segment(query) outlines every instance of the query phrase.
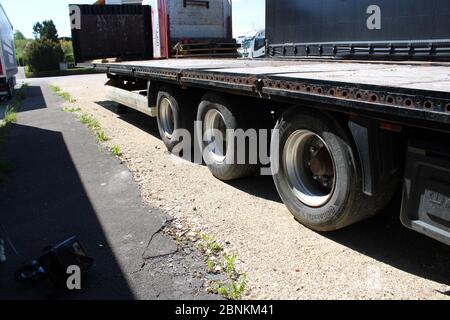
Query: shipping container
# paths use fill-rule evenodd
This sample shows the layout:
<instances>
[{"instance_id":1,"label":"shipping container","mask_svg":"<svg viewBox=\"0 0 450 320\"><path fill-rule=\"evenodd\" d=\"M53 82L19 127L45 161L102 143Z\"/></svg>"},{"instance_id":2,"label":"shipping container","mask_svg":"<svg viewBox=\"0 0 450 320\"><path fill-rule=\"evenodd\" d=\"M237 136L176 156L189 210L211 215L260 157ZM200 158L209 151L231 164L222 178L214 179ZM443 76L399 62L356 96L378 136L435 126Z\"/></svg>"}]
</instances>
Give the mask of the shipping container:
<instances>
[{"instance_id":1,"label":"shipping container","mask_svg":"<svg viewBox=\"0 0 450 320\"><path fill-rule=\"evenodd\" d=\"M140 5L70 5L70 12L73 43L75 59L77 63L84 62L89 60L107 58L119 58L123 60L136 59L153 59L152 21L151 23L151 7Z\"/></svg>"},{"instance_id":2,"label":"shipping container","mask_svg":"<svg viewBox=\"0 0 450 320\"><path fill-rule=\"evenodd\" d=\"M13 26L0 3L0 39L1 43L0 50L0 97L11 97L14 92L15 80L16 82L15 76L18 71L15 48L14 41L14 37Z\"/></svg>"},{"instance_id":3,"label":"shipping container","mask_svg":"<svg viewBox=\"0 0 450 320\"><path fill-rule=\"evenodd\" d=\"M232 40L232 7L231 0L211 0L207 1L199 0L153 0L152 6L156 9L153 11L154 39L155 58L166 58L170 57L173 46L180 41L194 41L229 42Z\"/></svg>"},{"instance_id":4,"label":"shipping container","mask_svg":"<svg viewBox=\"0 0 450 320\"><path fill-rule=\"evenodd\" d=\"M273 56L338 56L394 58L450 58L450 2L446 0L327 0L266 0L267 12L267 36L269 43L269 54Z\"/></svg>"}]
</instances>

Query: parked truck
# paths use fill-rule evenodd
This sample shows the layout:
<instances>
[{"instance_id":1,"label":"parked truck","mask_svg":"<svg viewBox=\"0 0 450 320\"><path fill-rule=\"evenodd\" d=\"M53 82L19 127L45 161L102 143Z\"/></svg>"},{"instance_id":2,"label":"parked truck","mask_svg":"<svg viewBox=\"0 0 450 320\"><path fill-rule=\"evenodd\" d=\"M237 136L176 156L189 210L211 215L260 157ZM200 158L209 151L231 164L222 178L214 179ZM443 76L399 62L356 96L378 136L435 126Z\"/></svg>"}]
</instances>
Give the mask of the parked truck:
<instances>
[{"instance_id":1,"label":"parked truck","mask_svg":"<svg viewBox=\"0 0 450 320\"><path fill-rule=\"evenodd\" d=\"M0 49L0 96L3 98L11 98L14 93L14 89L16 82L15 76L18 71L15 48L14 41L14 37L13 26L0 3L0 42L1 40Z\"/></svg>"},{"instance_id":2,"label":"parked truck","mask_svg":"<svg viewBox=\"0 0 450 320\"><path fill-rule=\"evenodd\" d=\"M231 180L254 174L254 163L226 161L236 151L233 143L225 140L225 147L217 146L219 142L197 134L210 128L222 132L228 129L273 129L272 146L278 144L280 149L271 148L270 161L275 185L283 202L298 221L311 229L323 232L341 229L372 216L384 208L402 187L401 221L407 227L450 245L450 62L450 3L445 0L379 0L376 5L366 0L266 0L267 12L266 31L268 56L264 59L176 59L99 64L94 65L95 69L106 72L108 78L107 89L112 100L157 118L161 138L171 152L176 147L177 131L183 128L194 134L212 174L220 180ZM198 10L207 10L207 1L186 1L190 3L202 3ZM259 218L255 212L255 224Z\"/></svg>"},{"instance_id":3,"label":"parked truck","mask_svg":"<svg viewBox=\"0 0 450 320\"><path fill-rule=\"evenodd\" d=\"M238 50L240 55L245 58L258 58L266 56L266 42L265 29L260 29L262 30L253 31L248 34L242 39L241 44L241 48Z\"/></svg>"}]
</instances>

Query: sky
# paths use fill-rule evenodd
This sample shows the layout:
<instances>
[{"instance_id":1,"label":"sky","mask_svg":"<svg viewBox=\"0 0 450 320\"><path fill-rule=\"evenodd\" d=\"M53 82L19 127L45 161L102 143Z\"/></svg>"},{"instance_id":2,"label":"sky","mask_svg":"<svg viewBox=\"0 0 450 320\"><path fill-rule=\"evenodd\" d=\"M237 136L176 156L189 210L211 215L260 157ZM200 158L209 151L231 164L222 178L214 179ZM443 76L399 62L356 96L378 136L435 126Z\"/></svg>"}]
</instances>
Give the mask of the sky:
<instances>
[{"instance_id":1,"label":"sky","mask_svg":"<svg viewBox=\"0 0 450 320\"><path fill-rule=\"evenodd\" d=\"M3 7L11 21L15 30L21 31L27 38L33 38L32 28L34 23L38 21L49 20L53 20L58 30L59 36L71 36L70 27L68 4L92 4L96 0L0 0ZM233 24L234 38L256 29L264 28L265 22L265 0L233 0Z\"/></svg>"}]
</instances>

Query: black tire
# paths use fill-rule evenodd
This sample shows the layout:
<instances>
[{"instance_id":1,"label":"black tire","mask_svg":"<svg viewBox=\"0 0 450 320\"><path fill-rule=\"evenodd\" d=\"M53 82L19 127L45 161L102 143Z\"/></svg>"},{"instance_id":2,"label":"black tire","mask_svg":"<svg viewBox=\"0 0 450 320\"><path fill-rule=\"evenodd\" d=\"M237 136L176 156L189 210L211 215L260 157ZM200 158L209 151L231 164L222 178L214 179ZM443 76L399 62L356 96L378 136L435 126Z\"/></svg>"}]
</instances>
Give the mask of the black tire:
<instances>
[{"instance_id":1,"label":"black tire","mask_svg":"<svg viewBox=\"0 0 450 320\"><path fill-rule=\"evenodd\" d=\"M158 93L157 100L157 120L159 133L161 138L170 153L179 143L183 141L180 133L180 129L188 130L190 137L190 144L192 149L195 142L194 139L194 129L195 113L193 107L193 100L183 95L176 89L169 87L161 87ZM172 121L167 121L167 115L164 115L163 104L169 102L169 109L170 117L173 117Z\"/></svg>"},{"instance_id":2,"label":"black tire","mask_svg":"<svg viewBox=\"0 0 450 320\"><path fill-rule=\"evenodd\" d=\"M319 112L304 111L294 108L282 115L276 126L279 131L280 153L272 155L272 167L276 160L280 169L273 174L276 187L283 201L290 211L299 222L311 229L318 231L334 231L345 227L367 218L376 213L382 204L378 196L370 197L364 194L362 190L362 180L360 171L349 134L338 122ZM287 160L290 156L287 150L297 150L288 148L288 140L299 136L303 131L315 134L327 148L333 164L334 189L328 195L329 199L317 206L300 199L298 188L293 187L292 178L292 173L289 178ZM310 163L303 162L297 172L307 172L307 168L312 171ZM303 185L307 185L306 180Z\"/></svg>"},{"instance_id":3,"label":"black tire","mask_svg":"<svg viewBox=\"0 0 450 320\"><path fill-rule=\"evenodd\" d=\"M11 78L8 82L8 100L12 99L14 97L15 93L14 83L12 79Z\"/></svg>"},{"instance_id":4,"label":"black tire","mask_svg":"<svg viewBox=\"0 0 450 320\"><path fill-rule=\"evenodd\" d=\"M213 157L207 152L203 152L203 158L212 174L221 181L230 181L254 174L260 165L247 163L242 164L238 164L237 159L237 145L235 142L234 147L227 145L225 155L226 159L220 160ZM231 107L231 102L221 95L214 93L206 93L203 97L198 109L197 116L198 123L203 123L208 112L215 109L221 116L226 130L247 129L246 120L245 115L238 115ZM196 137L198 148L203 151L207 148L208 143L204 141L202 134L204 130L201 126L196 128ZM246 152L248 156L248 148Z\"/></svg>"}]
</instances>

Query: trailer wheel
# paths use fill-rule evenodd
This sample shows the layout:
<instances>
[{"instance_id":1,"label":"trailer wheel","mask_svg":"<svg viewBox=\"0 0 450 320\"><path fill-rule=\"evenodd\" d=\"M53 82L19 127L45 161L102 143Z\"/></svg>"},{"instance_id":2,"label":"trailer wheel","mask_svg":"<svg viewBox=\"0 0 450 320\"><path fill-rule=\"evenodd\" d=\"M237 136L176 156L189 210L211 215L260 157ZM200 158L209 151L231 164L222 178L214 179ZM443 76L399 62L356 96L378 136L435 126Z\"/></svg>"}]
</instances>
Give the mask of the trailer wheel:
<instances>
[{"instance_id":1,"label":"trailer wheel","mask_svg":"<svg viewBox=\"0 0 450 320\"><path fill-rule=\"evenodd\" d=\"M208 93L203 97L199 106L197 116L196 137L197 143L203 155L204 160L212 174L220 180L225 181L233 180L253 174L259 165L245 162L240 164L237 160L237 143L232 144L227 141L227 130L235 130L240 128L245 129L245 117L236 115L230 106L230 102L220 95L213 93ZM220 140L215 134L215 132L222 134Z\"/></svg>"},{"instance_id":2,"label":"trailer wheel","mask_svg":"<svg viewBox=\"0 0 450 320\"><path fill-rule=\"evenodd\" d=\"M15 93L14 82L11 78L8 82L8 99L12 99L13 98Z\"/></svg>"},{"instance_id":3,"label":"trailer wheel","mask_svg":"<svg viewBox=\"0 0 450 320\"><path fill-rule=\"evenodd\" d=\"M338 123L320 112L314 113L292 109L281 117L276 126L279 131L279 153L272 153L272 168L274 180L278 191L283 201L297 220L304 225L316 231L333 231L350 225L366 218L375 213L370 204L371 198L363 194L362 190L361 175L359 171L349 135ZM278 166L273 165L278 162Z\"/></svg>"},{"instance_id":4,"label":"trailer wheel","mask_svg":"<svg viewBox=\"0 0 450 320\"><path fill-rule=\"evenodd\" d=\"M170 152L182 141L179 130L184 129L189 132L191 139L190 143L192 148L194 141L194 113L191 99L184 97L175 89L168 87L162 87L158 93L157 100L157 120L159 132L162 140Z\"/></svg>"}]
</instances>

